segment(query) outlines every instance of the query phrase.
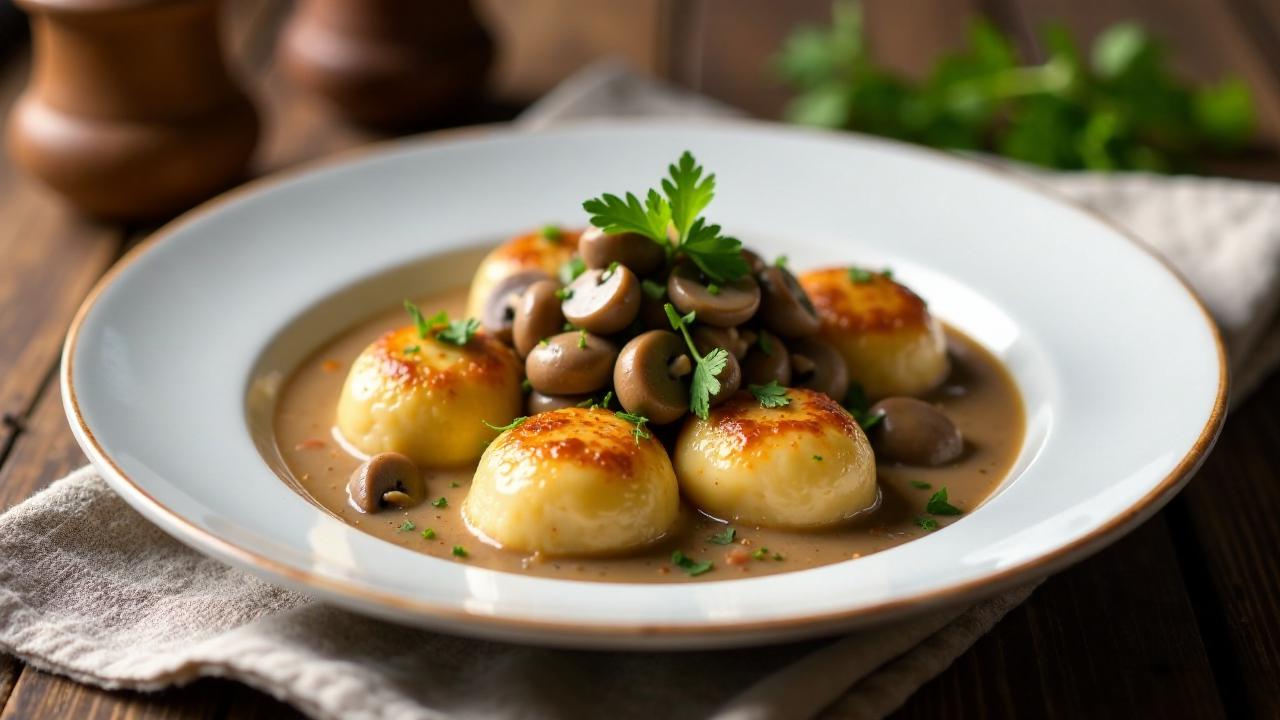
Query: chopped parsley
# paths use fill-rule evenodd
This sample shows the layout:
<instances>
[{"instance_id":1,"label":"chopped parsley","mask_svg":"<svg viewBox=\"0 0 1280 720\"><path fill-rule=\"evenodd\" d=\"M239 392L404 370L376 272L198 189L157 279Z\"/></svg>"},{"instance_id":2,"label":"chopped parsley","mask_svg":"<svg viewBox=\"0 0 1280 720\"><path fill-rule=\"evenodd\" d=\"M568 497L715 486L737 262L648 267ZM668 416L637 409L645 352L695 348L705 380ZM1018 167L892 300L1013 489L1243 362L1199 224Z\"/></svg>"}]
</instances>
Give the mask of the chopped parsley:
<instances>
[{"instance_id":1,"label":"chopped parsley","mask_svg":"<svg viewBox=\"0 0 1280 720\"><path fill-rule=\"evenodd\" d=\"M399 532L408 532L414 530L416 526L414 522L410 520L405 520L398 529Z\"/></svg>"},{"instance_id":2,"label":"chopped parsley","mask_svg":"<svg viewBox=\"0 0 1280 720\"><path fill-rule=\"evenodd\" d=\"M819 462L823 461L823 456L818 454L814 454L813 456L812 454L812 459Z\"/></svg>"},{"instance_id":3,"label":"chopped parsley","mask_svg":"<svg viewBox=\"0 0 1280 720\"><path fill-rule=\"evenodd\" d=\"M768 556L768 549L765 547L761 547L756 550L752 553L752 557L756 560L765 560Z\"/></svg>"},{"instance_id":4,"label":"chopped parsley","mask_svg":"<svg viewBox=\"0 0 1280 720\"><path fill-rule=\"evenodd\" d=\"M429 502L433 507L440 508L444 508L448 507L448 501L446 497L442 496Z\"/></svg>"},{"instance_id":5,"label":"chopped parsley","mask_svg":"<svg viewBox=\"0 0 1280 720\"><path fill-rule=\"evenodd\" d=\"M524 393L529 393L532 389L532 385L530 381L526 378L521 381L521 388Z\"/></svg>"},{"instance_id":6,"label":"chopped parsley","mask_svg":"<svg viewBox=\"0 0 1280 720\"><path fill-rule=\"evenodd\" d=\"M430 334L434 326L448 322L447 315L444 311L440 311L429 318L424 317L420 309L414 303L407 299L403 300L403 307L410 315L421 338L426 339Z\"/></svg>"},{"instance_id":7,"label":"chopped parsley","mask_svg":"<svg viewBox=\"0 0 1280 720\"><path fill-rule=\"evenodd\" d=\"M457 488L461 486L460 483L459 483L455 481L451 481L450 483L450 487L453 488Z\"/></svg>"},{"instance_id":8,"label":"chopped parsley","mask_svg":"<svg viewBox=\"0 0 1280 720\"><path fill-rule=\"evenodd\" d=\"M926 505L926 510L929 514L942 516L959 515L963 512L948 502L948 492L945 486L929 498Z\"/></svg>"},{"instance_id":9,"label":"chopped parsley","mask_svg":"<svg viewBox=\"0 0 1280 720\"><path fill-rule=\"evenodd\" d=\"M748 388L763 408L777 408L789 405L790 399L787 394L787 389L778 384L776 378L765 385L749 384Z\"/></svg>"},{"instance_id":10,"label":"chopped parsley","mask_svg":"<svg viewBox=\"0 0 1280 720\"><path fill-rule=\"evenodd\" d=\"M600 284L609 280L616 272L620 266L619 262L615 260L610 262L605 271L601 273L599 280Z\"/></svg>"},{"instance_id":11,"label":"chopped parsley","mask_svg":"<svg viewBox=\"0 0 1280 720\"><path fill-rule=\"evenodd\" d=\"M781 561L785 560L785 557L779 553L775 552L771 558L775 561Z\"/></svg>"},{"instance_id":12,"label":"chopped parsley","mask_svg":"<svg viewBox=\"0 0 1280 720\"><path fill-rule=\"evenodd\" d=\"M416 353L420 350L420 346L416 344L404 346L402 353L409 354Z\"/></svg>"},{"instance_id":13,"label":"chopped parsley","mask_svg":"<svg viewBox=\"0 0 1280 720\"><path fill-rule=\"evenodd\" d=\"M631 423L635 426L632 431L633 436L637 445L643 440L647 440L651 438L651 434L645 427L648 421L647 417L618 410L615 414L620 418Z\"/></svg>"},{"instance_id":14,"label":"chopped parsley","mask_svg":"<svg viewBox=\"0 0 1280 720\"><path fill-rule=\"evenodd\" d=\"M709 294L713 296L717 296L720 294L721 290L720 286L715 283L709 283L706 287Z\"/></svg>"},{"instance_id":15,"label":"chopped parsley","mask_svg":"<svg viewBox=\"0 0 1280 720\"><path fill-rule=\"evenodd\" d=\"M713 561L698 562L689 557L679 550L672 552L671 563L683 569L691 576L697 576L706 573L713 569Z\"/></svg>"},{"instance_id":16,"label":"chopped parsley","mask_svg":"<svg viewBox=\"0 0 1280 720\"><path fill-rule=\"evenodd\" d=\"M868 430L877 424L883 419L883 415L879 413L870 413L869 408L870 403L862 386L857 383L851 383L842 404L859 424L864 431Z\"/></svg>"},{"instance_id":17,"label":"chopped parsley","mask_svg":"<svg viewBox=\"0 0 1280 720\"><path fill-rule=\"evenodd\" d=\"M924 516L920 516L915 519L915 524L922 529L929 531L933 531L939 528L938 522L932 518Z\"/></svg>"},{"instance_id":18,"label":"chopped parsley","mask_svg":"<svg viewBox=\"0 0 1280 720\"><path fill-rule=\"evenodd\" d=\"M588 345L587 338L587 333L585 329L580 329L578 338L577 345L579 349L586 349Z\"/></svg>"},{"instance_id":19,"label":"chopped parsley","mask_svg":"<svg viewBox=\"0 0 1280 720\"><path fill-rule=\"evenodd\" d=\"M542 227L539 232L543 238L554 243L559 243L563 238L563 234L561 230L557 225L551 224L547 224Z\"/></svg>"},{"instance_id":20,"label":"chopped parsley","mask_svg":"<svg viewBox=\"0 0 1280 720\"><path fill-rule=\"evenodd\" d=\"M480 322L473 317L449 322L448 326L436 334L437 339L461 346L465 346L474 336L480 328Z\"/></svg>"},{"instance_id":21,"label":"chopped parsley","mask_svg":"<svg viewBox=\"0 0 1280 720\"><path fill-rule=\"evenodd\" d=\"M555 290L554 294L557 299L562 300L572 299L574 292L572 288L562 287Z\"/></svg>"},{"instance_id":22,"label":"chopped parsley","mask_svg":"<svg viewBox=\"0 0 1280 720\"><path fill-rule=\"evenodd\" d=\"M496 426L484 420L481 421L484 425L493 430L500 432L504 432L518 427L524 423L528 418L528 416L520 416L513 419L511 422L504 426Z\"/></svg>"},{"instance_id":23,"label":"chopped parsley","mask_svg":"<svg viewBox=\"0 0 1280 720\"><path fill-rule=\"evenodd\" d=\"M916 489L923 490L931 489L932 487L931 483L926 482L918 480L911 480L910 483L911 486Z\"/></svg>"},{"instance_id":24,"label":"chopped parsley","mask_svg":"<svg viewBox=\"0 0 1280 720\"><path fill-rule=\"evenodd\" d=\"M468 553L466 549L461 545L454 545L452 548L452 555L456 557L463 558L468 557Z\"/></svg>"},{"instance_id":25,"label":"chopped parsley","mask_svg":"<svg viewBox=\"0 0 1280 720\"><path fill-rule=\"evenodd\" d=\"M706 420L709 414L711 397L722 389L718 376L726 367L729 357L728 352L722 348L714 348L704 356L698 353L687 326L697 317L693 311L681 317L671 303L665 303L664 309L673 328L681 332L696 363L690 385L690 410L701 419Z\"/></svg>"},{"instance_id":26,"label":"chopped parsley","mask_svg":"<svg viewBox=\"0 0 1280 720\"><path fill-rule=\"evenodd\" d=\"M423 538L428 540L436 538L436 532L431 528L425 528L421 534Z\"/></svg>"},{"instance_id":27,"label":"chopped parsley","mask_svg":"<svg viewBox=\"0 0 1280 720\"><path fill-rule=\"evenodd\" d=\"M442 310L429 317L424 317L420 309L406 298L402 304L413 320L420 337L424 339L428 338L436 327L445 326L435 333L435 337L439 340L452 343L459 346L465 346L480 329L480 322L473 318L450 321L446 312ZM412 352L416 352L420 348L416 345L405 348L405 352L410 352L409 347L413 348Z\"/></svg>"},{"instance_id":28,"label":"chopped parsley","mask_svg":"<svg viewBox=\"0 0 1280 720\"><path fill-rule=\"evenodd\" d=\"M598 401L592 396L578 403L576 407L581 407L593 410L597 408L601 408L608 409L613 399L613 391L611 390L606 392L602 399Z\"/></svg>"},{"instance_id":29,"label":"chopped parsley","mask_svg":"<svg viewBox=\"0 0 1280 720\"><path fill-rule=\"evenodd\" d=\"M869 430L880 422L881 422L884 416L883 413L875 413L865 412L858 416L856 418L859 424L864 431Z\"/></svg>"},{"instance_id":30,"label":"chopped parsley","mask_svg":"<svg viewBox=\"0 0 1280 720\"><path fill-rule=\"evenodd\" d=\"M567 285L571 283L586 270L586 266L581 257L574 256L559 267L559 278L562 284Z\"/></svg>"},{"instance_id":31,"label":"chopped parsley","mask_svg":"<svg viewBox=\"0 0 1280 720\"><path fill-rule=\"evenodd\" d=\"M787 255L783 254L778 256L775 260L773 264L775 267L784 268L788 267L789 259Z\"/></svg>"},{"instance_id":32,"label":"chopped parsley","mask_svg":"<svg viewBox=\"0 0 1280 720\"><path fill-rule=\"evenodd\" d=\"M742 244L736 239L722 235L720 226L708 223L700 215L714 197L715 181L714 173L703 176L703 169L687 150L677 162L668 167L669 176L661 181L662 194L653 188L647 191L642 202L634 193L627 193L622 197L606 193L582 203L593 225L608 233L634 232L649 238L663 247L669 258L676 252L692 261L705 275L718 282L725 282L745 276L750 271L742 255ZM669 240L668 231L673 228L676 236L676 246Z\"/></svg>"},{"instance_id":33,"label":"chopped parsley","mask_svg":"<svg viewBox=\"0 0 1280 720\"><path fill-rule=\"evenodd\" d=\"M646 279L641 282L641 286L644 293L654 300L661 300L666 294L666 287L665 285L649 279Z\"/></svg>"},{"instance_id":34,"label":"chopped parsley","mask_svg":"<svg viewBox=\"0 0 1280 720\"><path fill-rule=\"evenodd\" d=\"M856 267L849 267L848 274L851 281L856 284L863 284L871 282L874 278L874 274L864 269Z\"/></svg>"},{"instance_id":35,"label":"chopped parsley","mask_svg":"<svg viewBox=\"0 0 1280 720\"><path fill-rule=\"evenodd\" d=\"M709 542L719 545L728 545L734 542L736 534L736 529L731 526L726 526L724 530L712 535L708 538Z\"/></svg>"}]
</instances>

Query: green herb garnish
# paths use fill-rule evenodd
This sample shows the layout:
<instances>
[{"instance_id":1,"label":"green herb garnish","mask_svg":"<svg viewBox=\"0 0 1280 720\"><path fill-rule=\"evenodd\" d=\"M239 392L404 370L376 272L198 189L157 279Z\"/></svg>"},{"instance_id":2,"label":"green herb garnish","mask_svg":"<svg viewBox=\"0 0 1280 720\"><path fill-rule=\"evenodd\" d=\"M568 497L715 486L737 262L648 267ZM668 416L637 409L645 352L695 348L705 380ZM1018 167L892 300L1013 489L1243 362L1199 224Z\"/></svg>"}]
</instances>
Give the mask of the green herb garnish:
<instances>
[{"instance_id":1,"label":"green herb garnish","mask_svg":"<svg viewBox=\"0 0 1280 720\"><path fill-rule=\"evenodd\" d=\"M787 255L783 254L778 256L775 260L773 264L775 267L784 268L788 267L789 259Z\"/></svg>"},{"instance_id":2,"label":"green herb garnish","mask_svg":"<svg viewBox=\"0 0 1280 720\"><path fill-rule=\"evenodd\" d=\"M768 357L772 357L773 353L772 343L769 340L767 334L762 330L757 336L756 343L760 350Z\"/></svg>"},{"instance_id":3,"label":"green herb garnish","mask_svg":"<svg viewBox=\"0 0 1280 720\"><path fill-rule=\"evenodd\" d=\"M673 328L681 332L696 363L690 385L690 410L701 419L706 420L709 414L711 397L720 391L721 385L718 376L724 369L728 361L728 352L722 348L715 348L704 356L698 353L687 326L697 317L693 311L684 316L679 315L672 304L666 303L664 309Z\"/></svg>"},{"instance_id":4,"label":"green herb garnish","mask_svg":"<svg viewBox=\"0 0 1280 720\"><path fill-rule=\"evenodd\" d=\"M474 336L480 328L480 322L473 317L449 322L448 326L436 334L437 339L460 346L465 346Z\"/></svg>"},{"instance_id":5,"label":"green herb garnish","mask_svg":"<svg viewBox=\"0 0 1280 720\"><path fill-rule=\"evenodd\" d=\"M818 454L812 454L812 459L819 462L823 461L823 456Z\"/></svg>"},{"instance_id":6,"label":"green herb garnish","mask_svg":"<svg viewBox=\"0 0 1280 720\"><path fill-rule=\"evenodd\" d=\"M926 482L917 480L911 480L910 484L913 488L923 490L931 489L932 487L931 483Z\"/></svg>"},{"instance_id":7,"label":"green herb garnish","mask_svg":"<svg viewBox=\"0 0 1280 720\"><path fill-rule=\"evenodd\" d=\"M418 332L419 336L424 339L428 338L434 326L448 322L447 313L440 311L428 318L424 317L421 311L414 303L407 299L403 300L403 307L410 315L413 320Z\"/></svg>"},{"instance_id":8,"label":"green herb garnish","mask_svg":"<svg viewBox=\"0 0 1280 720\"><path fill-rule=\"evenodd\" d=\"M772 557L773 561L781 561L785 560L785 557L779 553L774 553Z\"/></svg>"},{"instance_id":9,"label":"green herb garnish","mask_svg":"<svg viewBox=\"0 0 1280 720\"><path fill-rule=\"evenodd\" d=\"M713 296L717 296L720 294L721 290L720 286L714 283L709 283L706 287L709 294Z\"/></svg>"},{"instance_id":10,"label":"green herb garnish","mask_svg":"<svg viewBox=\"0 0 1280 720\"><path fill-rule=\"evenodd\" d=\"M403 348L402 353L409 354L416 353L420 350L420 346L416 344L408 345Z\"/></svg>"},{"instance_id":11,"label":"green herb garnish","mask_svg":"<svg viewBox=\"0 0 1280 720\"><path fill-rule=\"evenodd\" d=\"M581 257L575 255L563 264L561 266L558 273L561 284L568 285L586 271L586 266Z\"/></svg>"},{"instance_id":12,"label":"green herb garnish","mask_svg":"<svg viewBox=\"0 0 1280 720\"><path fill-rule=\"evenodd\" d=\"M641 286L644 293L654 300L661 300L666 294L666 287L665 285L649 279L646 279L641 282Z\"/></svg>"},{"instance_id":13,"label":"green herb garnish","mask_svg":"<svg viewBox=\"0 0 1280 720\"><path fill-rule=\"evenodd\" d=\"M430 501L430 503L433 507L440 508L444 508L448 506L448 501L446 497L442 496Z\"/></svg>"},{"instance_id":14,"label":"green herb garnish","mask_svg":"<svg viewBox=\"0 0 1280 720\"><path fill-rule=\"evenodd\" d=\"M563 238L563 234L561 230L557 225L551 224L546 224L540 230L540 235L545 239L554 243L559 243Z\"/></svg>"},{"instance_id":15,"label":"green herb garnish","mask_svg":"<svg viewBox=\"0 0 1280 720\"><path fill-rule=\"evenodd\" d=\"M721 545L729 545L735 541L736 530L732 526L728 526L723 530L708 537L708 541L714 544Z\"/></svg>"},{"instance_id":16,"label":"green herb garnish","mask_svg":"<svg viewBox=\"0 0 1280 720\"><path fill-rule=\"evenodd\" d=\"M672 564L683 569L691 576L695 576L703 574L713 569L713 562L710 561L698 562L687 556L681 550L677 550L672 553L671 560Z\"/></svg>"},{"instance_id":17,"label":"green herb garnish","mask_svg":"<svg viewBox=\"0 0 1280 720\"><path fill-rule=\"evenodd\" d=\"M929 531L934 531L939 527L938 522L932 518L924 516L920 516L915 519L915 524L922 529Z\"/></svg>"},{"instance_id":18,"label":"green herb garnish","mask_svg":"<svg viewBox=\"0 0 1280 720\"><path fill-rule=\"evenodd\" d=\"M529 393L532 389L532 385L530 381L526 378L521 381L521 388L523 393Z\"/></svg>"},{"instance_id":19,"label":"green herb garnish","mask_svg":"<svg viewBox=\"0 0 1280 720\"><path fill-rule=\"evenodd\" d=\"M406 532L414 530L416 526L414 522L410 520L405 520L398 529L399 532Z\"/></svg>"},{"instance_id":20,"label":"green herb garnish","mask_svg":"<svg viewBox=\"0 0 1280 720\"><path fill-rule=\"evenodd\" d=\"M756 550L752 553L752 557L756 560L765 560L768 556L768 549L765 547L761 547Z\"/></svg>"},{"instance_id":21,"label":"green herb garnish","mask_svg":"<svg viewBox=\"0 0 1280 720\"><path fill-rule=\"evenodd\" d=\"M482 423L487 427L498 432L504 432L518 427L528 420L528 416L520 416L513 419L511 422L504 426L496 426L482 419Z\"/></svg>"},{"instance_id":22,"label":"green herb garnish","mask_svg":"<svg viewBox=\"0 0 1280 720\"><path fill-rule=\"evenodd\" d=\"M603 283L609 280L614 274L620 266L619 262L615 260L610 262L606 269L600 274L599 282Z\"/></svg>"},{"instance_id":23,"label":"green herb garnish","mask_svg":"<svg viewBox=\"0 0 1280 720\"><path fill-rule=\"evenodd\" d=\"M864 269L856 267L849 267L848 274L851 281L856 284L863 284L871 282L874 278L874 273L868 271Z\"/></svg>"},{"instance_id":24,"label":"green herb garnish","mask_svg":"<svg viewBox=\"0 0 1280 720\"><path fill-rule=\"evenodd\" d=\"M787 394L787 389L779 384L775 378L765 385L749 384L748 389L759 402L763 408L775 408L789 405L790 399Z\"/></svg>"},{"instance_id":25,"label":"green herb garnish","mask_svg":"<svg viewBox=\"0 0 1280 720\"><path fill-rule=\"evenodd\" d=\"M945 486L929 498L926 505L926 511L931 514L943 516L960 515L963 511L948 503L948 492Z\"/></svg>"},{"instance_id":26,"label":"green herb garnish","mask_svg":"<svg viewBox=\"0 0 1280 720\"><path fill-rule=\"evenodd\" d=\"M425 528L421 534L423 538L428 540L436 538L436 532L431 528Z\"/></svg>"},{"instance_id":27,"label":"green herb garnish","mask_svg":"<svg viewBox=\"0 0 1280 720\"><path fill-rule=\"evenodd\" d=\"M633 436L637 445L643 440L649 440L652 434L645 427L648 421L646 417L618 410L615 414L620 418L629 422L635 426L632 431Z\"/></svg>"},{"instance_id":28,"label":"green herb garnish","mask_svg":"<svg viewBox=\"0 0 1280 720\"><path fill-rule=\"evenodd\" d=\"M452 549L452 555L456 557L464 558L468 557L468 552L463 546L459 545L454 545Z\"/></svg>"},{"instance_id":29,"label":"green herb garnish","mask_svg":"<svg viewBox=\"0 0 1280 720\"><path fill-rule=\"evenodd\" d=\"M587 335L586 330L579 330L579 337L577 343L578 349L586 349L588 345L587 339Z\"/></svg>"},{"instance_id":30,"label":"green herb garnish","mask_svg":"<svg viewBox=\"0 0 1280 720\"><path fill-rule=\"evenodd\" d=\"M560 300L567 300L573 297L574 292L572 288L562 287L555 290L554 293L555 297Z\"/></svg>"}]
</instances>

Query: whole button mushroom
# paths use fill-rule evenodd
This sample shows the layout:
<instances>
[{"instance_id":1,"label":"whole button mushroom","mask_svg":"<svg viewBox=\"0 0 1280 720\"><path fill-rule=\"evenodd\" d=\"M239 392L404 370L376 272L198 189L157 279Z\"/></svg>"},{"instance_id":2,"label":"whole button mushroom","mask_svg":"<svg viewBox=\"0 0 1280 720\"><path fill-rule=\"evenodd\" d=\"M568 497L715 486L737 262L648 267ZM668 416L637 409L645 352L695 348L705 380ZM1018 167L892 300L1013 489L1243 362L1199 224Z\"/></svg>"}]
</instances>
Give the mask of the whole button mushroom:
<instances>
[{"instance_id":1,"label":"whole button mushroom","mask_svg":"<svg viewBox=\"0 0 1280 720\"><path fill-rule=\"evenodd\" d=\"M749 270L752 275L756 275L767 267L767 265L760 255L749 249L743 248L741 254L743 258L747 263Z\"/></svg>"},{"instance_id":2,"label":"whole button mushroom","mask_svg":"<svg viewBox=\"0 0 1280 720\"><path fill-rule=\"evenodd\" d=\"M426 497L426 487L418 468L413 461L404 455L392 451L375 454L355 469L349 479L347 488L351 503L362 512L373 513L390 506L405 508L418 504Z\"/></svg>"},{"instance_id":3,"label":"whole button mushroom","mask_svg":"<svg viewBox=\"0 0 1280 720\"><path fill-rule=\"evenodd\" d=\"M846 362L837 350L825 343L811 338L802 338L790 341L790 358L792 373L792 381L795 386L808 388L825 394L838 402L843 402L849 387L849 376Z\"/></svg>"},{"instance_id":4,"label":"whole button mushroom","mask_svg":"<svg viewBox=\"0 0 1280 720\"><path fill-rule=\"evenodd\" d=\"M938 466L955 460L963 453L964 443L960 431L946 415L932 404L911 397L891 397L878 402L870 408L869 414L882 416L880 421L871 427L869 435L875 450L883 458L917 466Z\"/></svg>"},{"instance_id":5,"label":"whole button mushroom","mask_svg":"<svg viewBox=\"0 0 1280 720\"><path fill-rule=\"evenodd\" d=\"M742 359L746 354L750 346L742 337L736 327L724 328L700 324L695 326L691 332L692 339L699 353L705 354L717 347L723 348L737 359Z\"/></svg>"},{"instance_id":6,"label":"whole button mushroom","mask_svg":"<svg viewBox=\"0 0 1280 720\"><path fill-rule=\"evenodd\" d=\"M533 389L547 395L569 395L591 393L607 385L611 379L618 352L615 346L607 340L583 331L571 331L555 335L536 345L526 358L526 375Z\"/></svg>"},{"instance_id":7,"label":"whole button mushroom","mask_svg":"<svg viewBox=\"0 0 1280 720\"><path fill-rule=\"evenodd\" d=\"M546 272L539 270L526 270L508 276L495 285L484 306L481 319L482 324L486 331L501 341L510 342L512 335L512 326L520 299L531 285L552 278Z\"/></svg>"},{"instance_id":8,"label":"whole button mushroom","mask_svg":"<svg viewBox=\"0 0 1280 720\"><path fill-rule=\"evenodd\" d=\"M687 262L677 266L668 279L667 291L672 303L683 315L695 311L697 320L707 324L722 327L731 327L744 323L754 315L760 304L760 288L754 279L748 276L725 283L704 282L698 269L694 264Z\"/></svg>"},{"instance_id":9,"label":"whole button mushroom","mask_svg":"<svg viewBox=\"0 0 1280 720\"><path fill-rule=\"evenodd\" d=\"M685 344L681 337L670 331L654 330L636 336L623 347L613 371L614 390L621 405L628 412L648 418L652 424L659 425L671 423L683 417L689 408L689 392L687 378L693 369Z\"/></svg>"},{"instance_id":10,"label":"whole button mushroom","mask_svg":"<svg viewBox=\"0 0 1280 720\"><path fill-rule=\"evenodd\" d=\"M565 319L561 309L561 299L558 294L560 287L554 280L547 279L535 283L529 286L521 297L517 307L511 330L513 344L520 357L526 357L540 340L562 331Z\"/></svg>"},{"instance_id":11,"label":"whole button mushroom","mask_svg":"<svg viewBox=\"0 0 1280 720\"><path fill-rule=\"evenodd\" d=\"M567 289L568 295L562 303L562 310L566 319L575 326L602 335L612 334L626 328L635 318L639 312L641 291L640 284L634 273L625 266L611 264L608 268L589 270L580 275Z\"/></svg>"},{"instance_id":12,"label":"whole button mushroom","mask_svg":"<svg viewBox=\"0 0 1280 720\"><path fill-rule=\"evenodd\" d=\"M792 338L809 336L818 332L821 322L809 297L789 270L779 266L768 266L758 274L762 297L759 314L759 318L768 329L783 337Z\"/></svg>"},{"instance_id":13,"label":"whole button mushroom","mask_svg":"<svg viewBox=\"0 0 1280 720\"><path fill-rule=\"evenodd\" d=\"M590 227L580 236L578 250L583 260L588 268L607 268L611 263L616 262L632 270L635 274L643 276L658 270L664 263L666 255L662 246L646 236L630 232L613 234L609 234L596 227Z\"/></svg>"},{"instance_id":14,"label":"whole button mushroom","mask_svg":"<svg viewBox=\"0 0 1280 720\"><path fill-rule=\"evenodd\" d=\"M533 390L526 399L526 411L529 415L533 415L563 408L579 406L592 396L586 394L570 395L549 395Z\"/></svg>"},{"instance_id":15,"label":"whole button mushroom","mask_svg":"<svg viewBox=\"0 0 1280 720\"><path fill-rule=\"evenodd\" d=\"M746 383L751 384L764 385L776 380L782 386L791 386L792 370L789 353L786 346L774 335L762 329L751 344L741 364L743 377Z\"/></svg>"}]
</instances>

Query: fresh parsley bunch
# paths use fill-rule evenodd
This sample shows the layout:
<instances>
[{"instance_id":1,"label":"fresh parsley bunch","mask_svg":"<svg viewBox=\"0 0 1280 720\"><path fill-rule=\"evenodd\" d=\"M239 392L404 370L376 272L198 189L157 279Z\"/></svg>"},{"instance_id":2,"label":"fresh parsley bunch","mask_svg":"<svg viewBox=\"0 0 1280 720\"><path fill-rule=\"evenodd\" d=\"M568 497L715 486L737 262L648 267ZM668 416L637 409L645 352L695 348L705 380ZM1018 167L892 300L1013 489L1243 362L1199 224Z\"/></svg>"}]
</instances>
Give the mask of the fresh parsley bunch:
<instances>
[{"instance_id":1,"label":"fresh parsley bunch","mask_svg":"<svg viewBox=\"0 0 1280 720\"><path fill-rule=\"evenodd\" d=\"M789 120L803 124L857 130L937 147L993 152L1032 164L1063 169L1177 171L1192 169L1199 158L1236 149L1250 137L1254 123L1253 104L1247 87L1237 78L1198 88L1177 79L1169 69L1164 48L1138 24L1116 24L1099 35L1086 58L1065 28L1050 25L1044 35L1049 58L1041 65L1021 65L1009 38L983 19L972 25L968 49L939 59L928 79L916 83L878 66L870 55L858 3L840 0L833 6L833 23L828 29L800 28L789 37L776 61L783 77L799 92L787 110Z\"/></svg>"}]
</instances>

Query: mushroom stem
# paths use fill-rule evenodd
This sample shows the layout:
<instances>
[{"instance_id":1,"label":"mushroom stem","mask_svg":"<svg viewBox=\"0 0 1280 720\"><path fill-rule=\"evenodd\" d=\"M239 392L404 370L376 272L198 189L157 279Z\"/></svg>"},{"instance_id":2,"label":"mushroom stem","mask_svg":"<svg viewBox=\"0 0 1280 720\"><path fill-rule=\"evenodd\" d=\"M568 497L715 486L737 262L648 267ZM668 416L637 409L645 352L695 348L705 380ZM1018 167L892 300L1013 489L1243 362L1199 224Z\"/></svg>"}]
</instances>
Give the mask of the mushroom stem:
<instances>
[{"instance_id":1,"label":"mushroom stem","mask_svg":"<svg viewBox=\"0 0 1280 720\"><path fill-rule=\"evenodd\" d=\"M807 374L811 372L815 369L815 362L807 356L795 353L792 353L791 360L793 371L802 374Z\"/></svg>"},{"instance_id":2,"label":"mushroom stem","mask_svg":"<svg viewBox=\"0 0 1280 720\"><path fill-rule=\"evenodd\" d=\"M672 359L668 365L668 371L671 377L678 378L685 376L692 372L692 363L688 355L680 354L676 358Z\"/></svg>"},{"instance_id":3,"label":"mushroom stem","mask_svg":"<svg viewBox=\"0 0 1280 720\"><path fill-rule=\"evenodd\" d=\"M397 490L393 490L387 492L382 495L382 501L387 504L402 507L406 507L411 506L414 502L412 497L403 491Z\"/></svg>"}]
</instances>

